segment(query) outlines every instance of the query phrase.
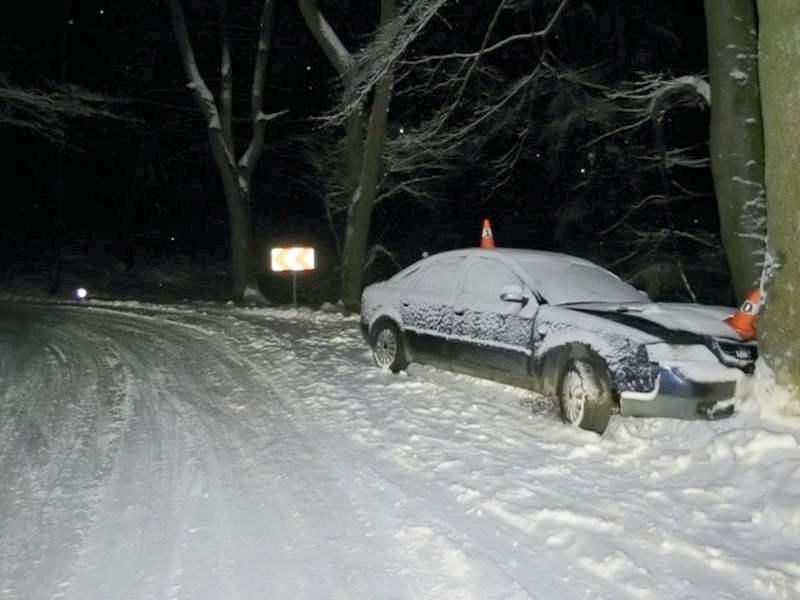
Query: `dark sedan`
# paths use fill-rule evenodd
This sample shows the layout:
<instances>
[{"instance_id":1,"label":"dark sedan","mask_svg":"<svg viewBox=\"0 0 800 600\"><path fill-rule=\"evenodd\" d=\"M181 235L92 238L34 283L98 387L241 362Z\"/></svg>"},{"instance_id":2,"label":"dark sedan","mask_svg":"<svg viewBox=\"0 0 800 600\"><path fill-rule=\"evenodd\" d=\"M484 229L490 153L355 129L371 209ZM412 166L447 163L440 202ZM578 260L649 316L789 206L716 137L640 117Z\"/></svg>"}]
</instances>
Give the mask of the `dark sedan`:
<instances>
[{"instance_id":1,"label":"dark sedan","mask_svg":"<svg viewBox=\"0 0 800 600\"><path fill-rule=\"evenodd\" d=\"M438 253L411 265L388 280L368 286L362 294L361 327L378 366L398 372L412 362L425 363L529 388L539 393L558 397L563 421L602 434L612 414L650 417L711 418L731 414L735 403L749 394L758 349L755 342L744 339L724 321L734 313L734 308L684 303L655 303L610 272L589 261L560 253L504 248L471 248Z\"/></svg>"}]
</instances>

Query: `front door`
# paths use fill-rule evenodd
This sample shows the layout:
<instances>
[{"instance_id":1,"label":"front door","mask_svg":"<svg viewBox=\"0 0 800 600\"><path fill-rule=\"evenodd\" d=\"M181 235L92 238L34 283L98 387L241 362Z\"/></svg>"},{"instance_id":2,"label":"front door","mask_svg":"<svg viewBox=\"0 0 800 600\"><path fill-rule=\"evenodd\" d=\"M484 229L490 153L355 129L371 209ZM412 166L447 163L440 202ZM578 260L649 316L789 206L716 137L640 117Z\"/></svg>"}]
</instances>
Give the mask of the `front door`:
<instances>
[{"instance_id":1,"label":"front door","mask_svg":"<svg viewBox=\"0 0 800 600\"><path fill-rule=\"evenodd\" d=\"M491 370L518 375L526 375L531 352L530 347L533 322L538 306L532 294L528 293L526 302L501 299L501 291L511 284L522 290L526 289L523 282L513 271L499 261L488 256L473 259L467 265L461 279L461 284L453 306L452 342L458 359L482 371Z\"/></svg>"}]
</instances>

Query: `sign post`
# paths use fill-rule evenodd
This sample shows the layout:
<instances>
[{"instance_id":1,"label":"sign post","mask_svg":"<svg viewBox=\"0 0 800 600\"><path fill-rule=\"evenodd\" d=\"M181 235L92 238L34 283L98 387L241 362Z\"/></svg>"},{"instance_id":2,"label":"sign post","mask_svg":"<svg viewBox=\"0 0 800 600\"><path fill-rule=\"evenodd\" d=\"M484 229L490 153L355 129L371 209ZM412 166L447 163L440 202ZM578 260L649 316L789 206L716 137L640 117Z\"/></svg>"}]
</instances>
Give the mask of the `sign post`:
<instances>
[{"instance_id":1,"label":"sign post","mask_svg":"<svg viewBox=\"0 0 800 600\"><path fill-rule=\"evenodd\" d=\"M293 306L297 306L296 295L296 275L297 271L307 271L314 270L315 266L315 256L313 247L296 247L280 248L271 248L271 269L276 272L291 271L293 278Z\"/></svg>"}]
</instances>

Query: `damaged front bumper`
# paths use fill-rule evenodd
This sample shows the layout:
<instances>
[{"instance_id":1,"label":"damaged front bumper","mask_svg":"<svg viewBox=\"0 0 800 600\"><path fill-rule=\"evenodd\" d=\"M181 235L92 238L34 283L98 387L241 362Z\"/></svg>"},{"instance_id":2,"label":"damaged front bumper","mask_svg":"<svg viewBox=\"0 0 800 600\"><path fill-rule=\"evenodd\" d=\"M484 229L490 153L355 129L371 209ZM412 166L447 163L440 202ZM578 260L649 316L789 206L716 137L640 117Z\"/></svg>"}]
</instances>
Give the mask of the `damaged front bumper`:
<instances>
[{"instance_id":1,"label":"damaged front bumper","mask_svg":"<svg viewBox=\"0 0 800 600\"><path fill-rule=\"evenodd\" d=\"M620 392L620 413L625 416L648 417L667 417L683 419L713 419L727 417L734 413L736 405L751 394L754 383L754 376L736 368L727 367L720 364L708 364L701 370L694 364L673 364L660 367L655 387L649 392L625 391Z\"/></svg>"}]
</instances>

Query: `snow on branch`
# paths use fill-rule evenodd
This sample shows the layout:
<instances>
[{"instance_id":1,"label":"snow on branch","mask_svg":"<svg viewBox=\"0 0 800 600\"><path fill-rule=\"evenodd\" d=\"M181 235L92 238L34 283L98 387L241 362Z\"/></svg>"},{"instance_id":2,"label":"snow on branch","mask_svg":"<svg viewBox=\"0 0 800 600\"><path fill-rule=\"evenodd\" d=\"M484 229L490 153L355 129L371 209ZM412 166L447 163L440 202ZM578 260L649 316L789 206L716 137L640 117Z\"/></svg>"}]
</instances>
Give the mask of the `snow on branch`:
<instances>
[{"instance_id":1,"label":"snow on branch","mask_svg":"<svg viewBox=\"0 0 800 600\"><path fill-rule=\"evenodd\" d=\"M369 94L377 84L394 66L400 56L406 51L447 0L413 0L406 5L393 20L376 30L369 45L356 55L350 53L319 10L314 0L299 0L300 9L313 35L338 73L345 90L340 105L322 119L334 124L342 122L355 112L360 111Z\"/></svg>"},{"instance_id":2,"label":"snow on branch","mask_svg":"<svg viewBox=\"0 0 800 600\"><path fill-rule=\"evenodd\" d=\"M569 0L562 0L545 26L541 29L528 32L509 35L490 45L483 46L478 50L457 52L435 55L427 55L414 59L409 59L402 61L404 65L412 66L448 60L461 60L465 59L472 60L477 59L482 56L488 56L511 45L519 43L528 43L533 39L544 37L548 35L558 22L565 8L569 4ZM504 2L499 8L497 14L502 10L512 8L512 2Z\"/></svg>"},{"instance_id":3,"label":"snow on branch","mask_svg":"<svg viewBox=\"0 0 800 600\"><path fill-rule=\"evenodd\" d=\"M409 4L406 10L400 12L394 20L378 31L373 42L358 57L362 73L363 82L368 92L374 85L391 67L397 60L419 36L422 31L437 14L440 8L445 4L447 0L419 0Z\"/></svg>"},{"instance_id":4,"label":"snow on branch","mask_svg":"<svg viewBox=\"0 0 800 600\"><path fill-rule=\"evenodd\" d=\"M500 156L495 155L483 185L488 189L500 189L507 181L530 142L529 118L538 85L542 79L554 76L556 71L547 61L552 55L545 53L534 58L527 71L510 80L490 59L489 55L515 44L550 34L570 0L561 0L543 28L519 34L500 34L498 28L502 12L520 8L513 0L502 0L497 6L476 49L420 58L397 60L402 69L396 78L406 82L397 101L407 98L413 102L423 98L429 98L430 109L420 114L421 122L404 126L402 134L387 142L386 165L391 181L381 199L398 193L427 205L433 203L447 180L455 176L466 157L476 157L487 140L503 138L510 142ZM381 44L375 43L359 56L362 63L373 52L380 52ZM358 92L348 100L350 109L354 108L359 98Z\"/></svg>"},{"instance_id":5,"label":"snow on branch","mask_svg":"<svg viewBox=\"0 0 800 600\"><path fill-rule=\"evenodd\" d=\"M694 75L688 75L670 79L666 79L663 74L644 75L640 81L630 83L621 90L615 91L608 94L609 100L631 101L639 103L646 103L652 112L666 97L688 92L693 92L701 97L709 107L711 103L711 95L709 83L702 77Z\"/></svg>"},{"instance_id":6,"label":"snow on branch","mask_svg":"<svg viewBox=\"0 0 800 600\"><path fill-rule=\"evenodd\" d=\"M256 120L260 122L265 122L273 120L289 113L288 109L283 110L267 114L260 110L256 116Z\"/></svg>"}]
</instances>

